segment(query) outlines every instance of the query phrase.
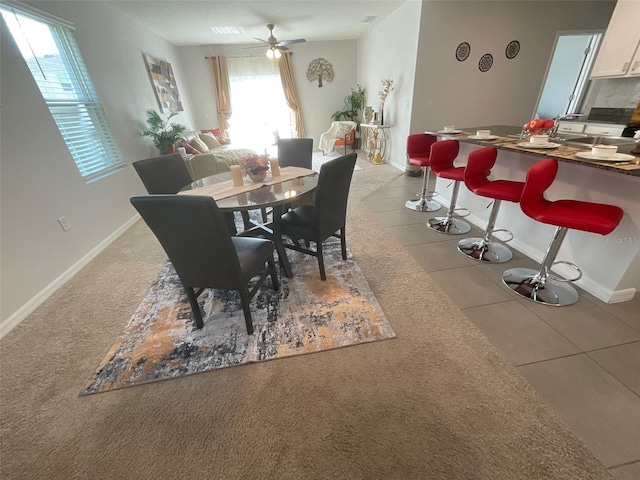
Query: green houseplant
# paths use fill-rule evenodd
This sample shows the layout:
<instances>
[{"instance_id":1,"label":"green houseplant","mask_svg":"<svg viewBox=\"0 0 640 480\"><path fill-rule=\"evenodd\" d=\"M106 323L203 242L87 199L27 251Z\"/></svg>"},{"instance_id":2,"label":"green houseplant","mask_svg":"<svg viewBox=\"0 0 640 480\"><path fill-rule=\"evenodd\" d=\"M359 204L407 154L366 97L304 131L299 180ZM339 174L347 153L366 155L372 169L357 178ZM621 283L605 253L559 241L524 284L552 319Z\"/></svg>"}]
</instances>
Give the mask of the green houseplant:
<instances>
[{"instance_id":1,"label":"green houseplant","mask_svg":"<svg viewBox=\"0 0 640 480\"><path fill-rule=\"evenodd\" d=\"M169 120L177 114L177 112L171 113L165 121L155 110L151 109L146 112L147 116L146 122L147 127L141 134L152 138L154 144L161 154L173 153L175 145L180 138L182 133L186 130L185 126L180 124L174 123L169 124Z\"/></svg>"},{"instance_id":2,"label":"green houseplant","mask_svg":"<svg viewBox=\"0 0 640 480\"><path fill-rule=\"evenodd\" d=\"M363 109L365 98L365 90L359 83L356 86L351 88L351 93L345 97L344 101L343 110L336 111L332 116L332 120L337 121L344 119L344 120L357 121L358 112Z\"/></svg>"}]
</instances>

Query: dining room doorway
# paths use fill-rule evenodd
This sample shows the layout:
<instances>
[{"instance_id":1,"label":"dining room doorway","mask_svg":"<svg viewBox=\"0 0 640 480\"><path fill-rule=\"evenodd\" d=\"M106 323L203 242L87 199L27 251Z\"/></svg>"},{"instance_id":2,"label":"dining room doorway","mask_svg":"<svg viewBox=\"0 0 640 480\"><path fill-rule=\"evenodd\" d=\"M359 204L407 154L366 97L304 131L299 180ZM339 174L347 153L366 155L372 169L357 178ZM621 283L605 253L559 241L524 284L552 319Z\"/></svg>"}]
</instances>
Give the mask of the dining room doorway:
<instances>
[{"instance_id":1,"label":"dining room doorway","mask_svg":"<svg viewBox=\"0 0 640 480\"><path fill-rule=\"evenodd\" d=\"M601 41L602 31L581 32L558 32L539 98L532 116L540 118L553 118L571 113L577 113L580 107L589 82L590 73Z\"/></svg>"}]
</instances>

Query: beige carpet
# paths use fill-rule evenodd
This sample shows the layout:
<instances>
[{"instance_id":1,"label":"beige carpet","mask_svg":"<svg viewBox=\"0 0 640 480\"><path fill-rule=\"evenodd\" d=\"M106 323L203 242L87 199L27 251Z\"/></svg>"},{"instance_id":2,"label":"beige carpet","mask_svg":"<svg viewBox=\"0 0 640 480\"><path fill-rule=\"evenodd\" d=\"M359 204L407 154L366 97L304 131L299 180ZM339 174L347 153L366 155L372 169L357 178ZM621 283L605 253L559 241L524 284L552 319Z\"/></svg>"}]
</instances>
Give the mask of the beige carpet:
<instances>
[{"instance_id":1,"label":"beige carpet","mask_svg":"<svg viewBox=\"0 0 640 480\"><path fill-rule=\"evenodd\" d=\"M570 432L546 404L391 237L359 201L399 174L393 167L362 164L365 169L354 173L348 228L348 244L398 338L319 353L213 371L164 382L153 383L100 395L78 396L86 380L136 308L165 261L160 248L143 223L139 222L1 341L1 407L2 445L0 478L5 479L431 479L463 480L576 479L582 480L611 478L605 469Z\"/></svg>"}]
</instances>

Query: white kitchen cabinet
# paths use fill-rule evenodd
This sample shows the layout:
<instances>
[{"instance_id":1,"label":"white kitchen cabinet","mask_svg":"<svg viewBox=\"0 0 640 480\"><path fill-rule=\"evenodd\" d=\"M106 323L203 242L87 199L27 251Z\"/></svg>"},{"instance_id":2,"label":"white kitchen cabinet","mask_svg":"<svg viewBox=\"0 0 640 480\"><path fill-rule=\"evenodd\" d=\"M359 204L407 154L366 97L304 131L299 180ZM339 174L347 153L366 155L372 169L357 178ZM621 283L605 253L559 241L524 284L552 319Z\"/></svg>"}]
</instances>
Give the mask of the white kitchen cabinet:
<instances>
[{"instance_id":1,"label":"white kitchen cabinet","mask_svg":"<svg viewBox=\"0 0 640 480\"><path fill-rule=\"evenodd\" d=\"M624 125L609 124L595 125L587 125L584 131L584 134L597 135L620 136L625 128Z\"/></svg>"},{"instance_id":2,"label":"white kitchen cabinet","mask_svg":"<svg viewBox=\"0 0 640 480\"><path fill-rule=\"evenodd\" d=\"M592 78L629 76L634 75L640 75L640 53L639 49L640 39L640 1L634 0L618 0L607 29L591 73Z\"/></svg>"}]
</instances>

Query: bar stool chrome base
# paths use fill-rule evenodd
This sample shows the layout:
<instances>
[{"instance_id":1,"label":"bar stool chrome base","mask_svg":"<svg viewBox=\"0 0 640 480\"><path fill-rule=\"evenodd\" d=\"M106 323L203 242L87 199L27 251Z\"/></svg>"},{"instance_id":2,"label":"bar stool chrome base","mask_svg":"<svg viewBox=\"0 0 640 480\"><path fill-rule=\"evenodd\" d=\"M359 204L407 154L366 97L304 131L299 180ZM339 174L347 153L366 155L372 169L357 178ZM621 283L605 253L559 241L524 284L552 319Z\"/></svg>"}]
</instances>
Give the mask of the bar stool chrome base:
<instances>
[{"instance_id":1,"label":"bar stool chrome base","mask_svg":"<svg viewBox=\"0 0 640 480\"><path fill-rule=\"evenodd\" d=\"M454 235L459 235L468 233L471 229L471 227L466 221L446 216L444 217L435 217L428 220L427 226L431 229L439 233Z\"/></svg>"},{"instance_id":2,"label":"bar stool chrome base","mask_svg":"<svg viewBox=\"0 0 640 480\"><path fill-rule=\"evenodd\" d=\"M431 212L440 210L442 207L442 205L435 201L421 198L417 200L410 200L405 203L405 207L411 210L419 212Z\"/></svg>"},{"instance_id":3,"label":"bar stool chrome base","mask_svg":"<svg viewBox=\"0 0 640 480\"><path fill-rule=\"evenodd\" d=\"M534 302L552 306L566 306L577 302L579 295L575 288L566 282L557 281L549 276L542 278L537 270L522 268L507 269L503 274L503 283L517 294L525 298Z\"/></svg>"},{"instance_id":4,"label":"bar stool chrome base","mask_svg":"<svg viewBox=\"0 0 640 480\"><path fill-rule=\"evenodd\" d=\"M457 247L459 252L473 259L489 263L503 263L509 261L513 255L509 248L499 243L490 241L488 243L484 238L473 237L464 239L459 242Z\"/></svg>"}]
</instances>

